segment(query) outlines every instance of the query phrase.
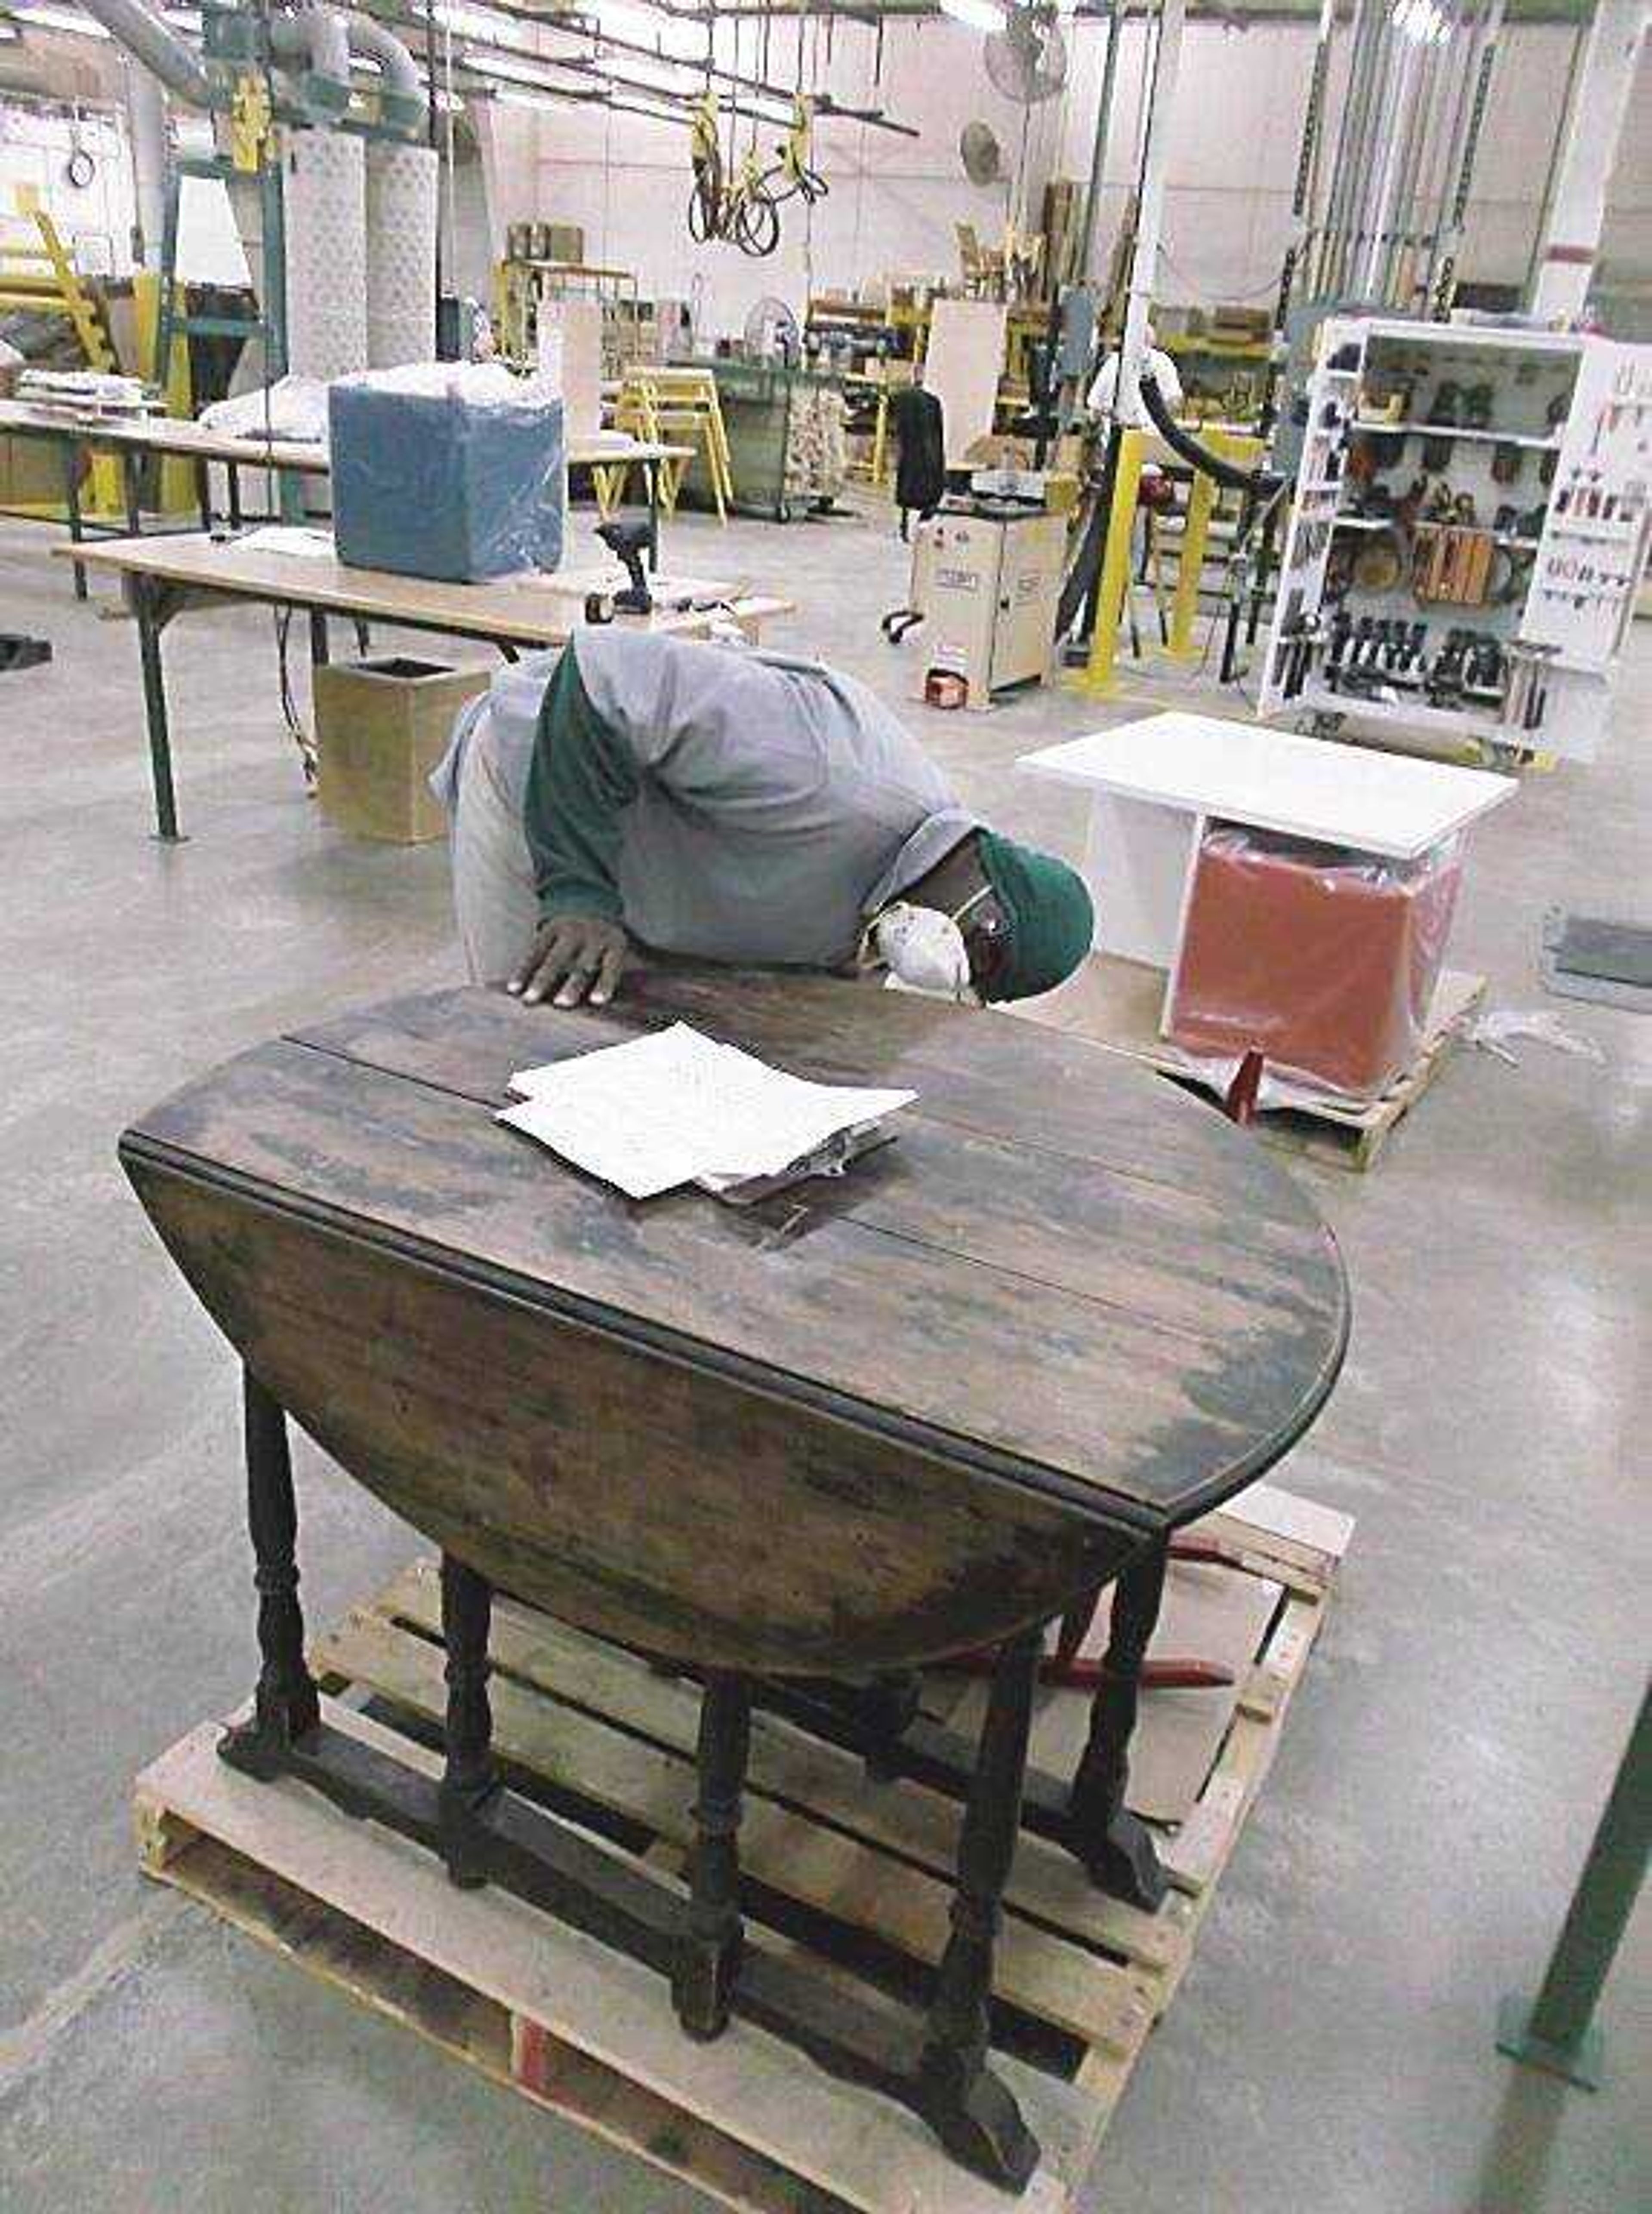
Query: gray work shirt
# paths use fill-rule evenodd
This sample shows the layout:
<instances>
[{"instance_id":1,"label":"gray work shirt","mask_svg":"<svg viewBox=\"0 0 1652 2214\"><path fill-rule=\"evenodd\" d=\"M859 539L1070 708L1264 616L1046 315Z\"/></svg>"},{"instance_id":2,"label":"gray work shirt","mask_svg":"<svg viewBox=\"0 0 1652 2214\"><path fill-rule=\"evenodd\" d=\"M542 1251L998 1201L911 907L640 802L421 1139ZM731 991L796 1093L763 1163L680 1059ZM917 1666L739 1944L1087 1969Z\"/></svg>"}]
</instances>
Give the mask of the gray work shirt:
<instances>
[{"instance_id":1,"label":"gray work shirt","mask_svg":"<svg viewBox=\"0 0 1652 2214\"><path fill-rule=\"evenodd\" d=\"M866 919L927 873L979 824L898 719L862 683L811 660L617 628L583 628L572 641L579 677L593 711L636 761L641 782L626 812L618 876L627 929L644 945L713 960L835 967L853 959ZM482 711L489 715L498 771L519 806L524 802L543 692L560 656L537 655L499 673L487 698L467 709L431 786L452 807L461 753Z\"/></svg>"}]
</instances>

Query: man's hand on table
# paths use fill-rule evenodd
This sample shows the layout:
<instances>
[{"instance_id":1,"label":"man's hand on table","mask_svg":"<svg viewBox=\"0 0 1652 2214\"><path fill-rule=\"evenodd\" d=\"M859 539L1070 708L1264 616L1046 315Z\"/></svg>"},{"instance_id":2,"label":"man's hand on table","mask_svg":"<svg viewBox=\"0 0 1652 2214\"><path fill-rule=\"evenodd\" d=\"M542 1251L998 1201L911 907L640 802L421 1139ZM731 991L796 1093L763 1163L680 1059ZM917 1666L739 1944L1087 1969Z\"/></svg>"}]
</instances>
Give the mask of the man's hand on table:
<instances>
[{"instance_id":1,"label":"man's hand on table","mask_svg":"<svg viewBox=\"0 0 1652 2214\"><path fill-rule=\"evenodd\" d=\"M591 1006L603 1006L611 1000L627 966L631 950L623 926L605 918L566 914L542 924L527 957L508 981L507 989L531 1005L550 1000L557 1007L572 1007L589 999Z\"/></svg>"}]
</instances>

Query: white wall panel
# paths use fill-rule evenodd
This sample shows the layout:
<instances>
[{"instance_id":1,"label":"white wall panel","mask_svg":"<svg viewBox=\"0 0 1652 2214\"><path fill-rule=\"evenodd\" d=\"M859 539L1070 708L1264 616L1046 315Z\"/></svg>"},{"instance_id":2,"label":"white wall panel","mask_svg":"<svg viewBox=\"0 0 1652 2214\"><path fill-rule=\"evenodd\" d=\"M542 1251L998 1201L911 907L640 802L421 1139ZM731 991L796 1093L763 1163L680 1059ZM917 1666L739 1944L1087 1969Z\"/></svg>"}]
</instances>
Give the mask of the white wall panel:
<instances>
[{"instance_id":1,"label":"white wall panel","mask_svg":"<svg viewBox=\"0 0 1652 2214\"><path fill-rule=\"evenodd\" d=\"M822 125L816 153L832 189L807 228L795 203L786 211L780 253L759 263L725 246L694 246L685 229L689 178L686 128L581 109L498 109L493 172L511 197L494 200L495 229L518 215L582 223L591 256L636 270L642 290L680 297L699 279L709 329L737 330L758 295L775 291L801 309L808 286L850 286L886 272L955 270L954 223L967 220L990 238L1001 225L1006 194L972 187L962 174L956 146L963 125L977 117L990 123L1013 161L1020 143L1020 113L987 82L978 34L947 20L885 28L882 83L873 83L872 34L848 21L836 26L830 85L842 100L883 106L922 134L908 141L839 121ZM1241 34L1198 23L1189 28L1172 138L1159 296L1166 301L1270 298L1291 230L1290 200L1314 43L1312 25L1259 24ZM1520 26L1504 34L1493 83L1463 264L1465 276L1517 281L1526 269L1564 89L1572 34L1565 27ZM1068 26L1072 66L1065 94L1032 111L1029 141L1034 173L1087 176L1105 43L1103 26ZM1606 250L1621 270L1652 272L1652 76L1644 63L1613 187ZM1141 26L1129 27L1123 40L1096 251L1104 267L1135 172L1145 42ZM797 70L790 28L776 25L770 37L768 76L789 85ZM1331 143L1349 41L1343 32L1332 75ZM756 45L748 31L739 60L751 65ZM759 146L772 148L778 128L761 126ZM735 60L726 31L718 57Z\"/></svg>"}]
</instances>

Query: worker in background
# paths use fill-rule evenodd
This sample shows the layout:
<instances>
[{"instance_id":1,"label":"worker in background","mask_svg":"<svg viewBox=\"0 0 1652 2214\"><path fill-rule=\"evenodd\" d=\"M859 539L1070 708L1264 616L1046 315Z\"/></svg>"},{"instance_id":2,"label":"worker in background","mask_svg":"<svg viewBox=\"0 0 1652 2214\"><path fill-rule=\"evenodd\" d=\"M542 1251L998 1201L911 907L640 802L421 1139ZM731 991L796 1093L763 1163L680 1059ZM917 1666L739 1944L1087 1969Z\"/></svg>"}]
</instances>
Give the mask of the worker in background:
<instances>
[{"instance_id":1,"label":"worker in background","mask_svg":"<svg viewBox=\"0 0 1652 2214\"><path fill-rule=\"evenodd\" d=\"M1092 906L1082 880L1062 862L995 834L958 802L929 756L866 687L819 664L615 627L582 628L567 650L518 663L463 712L432 785L450 810L456 907L468 964L476 981L505 981L528 1002L606 1004L631 961L651 951L715 962L880 971L894 983L968 1002L1017 998L1052 989L1078 965L1092 942Z\"/></svg>"},{"instance_id":2,"label":"worker in background","mask_svg":"<svg viewBox=\"0 0 1652 2214\"><path fill-rule=\"evenodd\" d=\"M1152 427L1145 407L1139 401L1128 413L1119 413L1117 404L1121 356L1117 350L1107 354L1091 386L1086 401L1091 413L1122 428L1144 429ZM1147 326L1141 374L1152 376L1171 414L1178 413L1184 401L1182 384L1172 358L1156 345L1156 333L1151 325Z\"/></svg>"}]
</instances>

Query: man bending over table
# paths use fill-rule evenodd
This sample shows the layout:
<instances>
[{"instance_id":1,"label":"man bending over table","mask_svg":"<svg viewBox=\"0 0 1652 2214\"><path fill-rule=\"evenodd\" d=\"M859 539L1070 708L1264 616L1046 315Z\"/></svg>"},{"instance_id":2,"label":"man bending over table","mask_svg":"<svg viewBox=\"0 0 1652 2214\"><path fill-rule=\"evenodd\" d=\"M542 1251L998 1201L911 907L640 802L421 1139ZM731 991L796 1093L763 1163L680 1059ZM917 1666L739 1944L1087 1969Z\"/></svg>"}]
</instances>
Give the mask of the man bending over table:
<instances>
[{"instance_id":1,"label":"man bending over table","mask_svg":"<svg viewBox=\"0 0 1652 2214\"><path fill-rule=\"evenodd\" d=\"M615 627L581 629L569 648L517 663L463 713L432 783L450 812L458 925L473 978L505 982L528 1002L606 1004L630 962L652 950L702 960L837 971L883 970L900 984L970 1003L1019 998L1052 989L1076 968L1092 944L1092 909L1083 882L1065 863L994 833L958 802L938 768L895 716L860 682L817 663Z\"/></svg>"}]
</instances>

